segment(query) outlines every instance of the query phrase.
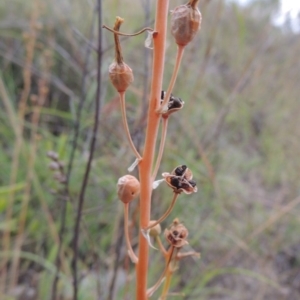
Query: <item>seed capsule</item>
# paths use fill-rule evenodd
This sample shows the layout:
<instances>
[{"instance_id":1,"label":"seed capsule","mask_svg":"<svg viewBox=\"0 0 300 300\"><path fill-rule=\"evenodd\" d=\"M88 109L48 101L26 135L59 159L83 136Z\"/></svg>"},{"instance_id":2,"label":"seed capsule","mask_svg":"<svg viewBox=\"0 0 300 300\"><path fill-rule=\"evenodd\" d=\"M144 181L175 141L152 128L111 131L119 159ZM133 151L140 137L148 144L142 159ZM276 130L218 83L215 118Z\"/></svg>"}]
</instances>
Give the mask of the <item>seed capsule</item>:
<instances>
[{"instance_id":1,"label":"seed capsule","mask_svg":"<svg viewBox=\"0 0 300 300\"><path fill-rule=\"evenodd\" d=\"M121 92L125 92L129 85L133 82L134 78L132 70L123 60L122 51L120 44L119 38L117 34L114 34L115 46L115 59L113 63L109 66L109 76L112 83L119 93ZM118 17L117 16L114 28L115 31L119 31L120 27L124 20L122 18Z\"/></svg>"},{"instance_id":2,"label":"seed capsule","mask_svg":"<svg viewBox=\"0 0 300 300\"><path fill-rule=\"evenodd\" d=\"M187 239L188 235L188 231L186 227L181 223L180 223L178 219L176 219L178 218L174 219L172 224L167 230L166 228L164 234L168 243L172 245L173 247L180 248L187 244L188 244Z\"/></svg>"},{"instance_id":3,"label":"seed capsule","mask_svg":"<svg viewBox=\"0 0 300 300\"><path fill-rule=\"evenodd\" d=\"M130 202L139 195L140 191L140 184L139 182L134 176L130 175L126 175L120 178L119 179L117 185L117 191L119 199L125 204Z\"/></svg>"},{"instance_id":4,"label":"seed capsule","mask_svg":"<svg viewBox=\"0 0 300 300\"><path fill-rule=\"evenodd\" d=\"M197 192L197 188L196 183L192 178L193 178L193 174L191 170L185 165L181 165L177 167L170 173L166 172L165 171L162 175L164 178L166 182L174 191L174 192L179 194L183 192L186 194L189 194Z\"/></svg>"},{"instance_id":5,"label":"seed capsule","mask_svg":"<svg viewBox=\"0 0 300 300\"><path fill-rule=\"evenodd\" d=\"M171 20L171 32L175 39L177 44L183 46L187 45L194 37L198 30L200 29L202 17L200 12L198 8L197 9L198 0L190 0L188 4L178 6L172 11Z\"/></svg>"},{"instance_id":6,"label":"seed capsule","mask_svg":"<svg viewBox=\"0 0 300 300\"><path fill-rule=\"evenodd\" d=\"M150 236L155 237L161 234L161 228L160 224L156 224L155 226L150 228L150 233L149 231ZM149 225L150 227L153 223L154 225L156 221L155 220L151 220L149 223Z\"/></svg>"},{"instance_id":7,"label":"seed capsule","mask_svg":"<svg viewBox=\"0 0 300 300\"><path fill-rule=\"evenodd\" d=\"M134 80L134 78L132 70L127 64L123 62L121 63L114 61L109 67L109 76L112 83L118 92L125 92L128 87Z\"/></svg>"}]
</instances>

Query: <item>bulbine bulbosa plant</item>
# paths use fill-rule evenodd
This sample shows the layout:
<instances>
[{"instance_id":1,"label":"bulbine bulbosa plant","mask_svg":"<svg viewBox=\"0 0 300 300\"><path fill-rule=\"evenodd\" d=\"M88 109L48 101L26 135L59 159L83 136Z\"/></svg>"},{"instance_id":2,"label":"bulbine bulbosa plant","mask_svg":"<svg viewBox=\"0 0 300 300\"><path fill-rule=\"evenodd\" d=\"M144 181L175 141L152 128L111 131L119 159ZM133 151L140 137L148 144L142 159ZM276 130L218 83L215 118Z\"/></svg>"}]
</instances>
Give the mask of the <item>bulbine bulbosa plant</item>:
<instances>
[{"instance_id":1,"label":"bulbine bulbosa plant","mask_svg":"<svg viewBox=\"0 0 300 300\"><path fill-rule=\"evenodd\" d=\"M163 153L169 119L173 113L179 113L184 106L184 101L172 94L185 47L193 40L201 25L201 14L197 7L199 0L191 0L187 3L174 8L171 12L171 31L173 38L172 42L177 44L177 54L171 79L166 92L162 91L162 86L164 69L167 26L167 20L169 13L169 0L156 0L156 7L155 28L145 28L142 32L146 30L150 31L153 41L153 58L151 87L148 105L148 112L145 142L142 153L138 152L132 140L126 117L126 105L125 98L127 89L134 82L134 71L125 63L118 35L125 35L130 36L129 34L121 33L120 29L123 19L117 16L113 29L103 26L113 32L115 44L115 58L109 67L109 76L112 83L119 95L120 106L124 128L129 145L135 157L135 163L128 169L129 173L137 166L139 173L138 178L128 174L121 177L117 183L117 190L118 198L124 203L124 226L127 250L129 256L136 269L136 300L145 300L152 296L163 283L160 299L167 299L172 275L177 268L177 261L187 256L200 256L194 252L179 252L187 242L188 230L178 219L173 220L169 228L164 231L166 242L169 246L165 248L159 237L161 232L160 223L167 218L175 204L177 198L186 197L190 194L197 192L196 183L193 179L193 173L182 161L170 172L163 172L162 179L156 180ZM170 192L170 205L166 212L157 220L151 220L151 198L153 189L163 181ZM153 239L165 261L165 267L155 286L149 287L147 280L149 258L149 251L152 244ZM140 215L139 230L138 254L132 249L128 231L129 206L130 202L138 199ZM156 145L160 125L162 125L160 143L156 154Z\"/></svg>"}]
</instances>

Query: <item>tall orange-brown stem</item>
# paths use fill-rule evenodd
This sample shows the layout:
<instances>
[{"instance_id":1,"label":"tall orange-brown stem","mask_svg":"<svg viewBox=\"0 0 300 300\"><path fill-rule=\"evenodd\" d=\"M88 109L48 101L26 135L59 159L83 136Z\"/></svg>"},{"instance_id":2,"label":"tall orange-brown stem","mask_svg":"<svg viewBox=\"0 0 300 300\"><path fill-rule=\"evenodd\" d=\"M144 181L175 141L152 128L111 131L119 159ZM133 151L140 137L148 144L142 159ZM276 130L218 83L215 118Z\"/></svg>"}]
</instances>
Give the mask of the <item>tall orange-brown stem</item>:
<instances>
[{"instance_id":1,"label":"tall orange-brown stem","mask_svg":"<svg viewBox=\"0 0 300 300\"><path fill-rule=\"evenodd\" d=\"M160 98L162 87L164 64L167 22L169 0L157 0L155 31L158 33L153 36L153 43L154 47L153 52L153 60L152 79L150 97L148 112L148 119L144 149L143 158L139 165L140 181L141 186L140 199L140 228L145 228L149 225L151 208L152 180L151 174L154 158L160 115L156 113L160 104ZM147 240L140 231L139 240L139 260L136 266L136 299L141 300L147 300L147 294L146 296L147 286L148 258L149 247Z\"/></svg>"}]
</instances>

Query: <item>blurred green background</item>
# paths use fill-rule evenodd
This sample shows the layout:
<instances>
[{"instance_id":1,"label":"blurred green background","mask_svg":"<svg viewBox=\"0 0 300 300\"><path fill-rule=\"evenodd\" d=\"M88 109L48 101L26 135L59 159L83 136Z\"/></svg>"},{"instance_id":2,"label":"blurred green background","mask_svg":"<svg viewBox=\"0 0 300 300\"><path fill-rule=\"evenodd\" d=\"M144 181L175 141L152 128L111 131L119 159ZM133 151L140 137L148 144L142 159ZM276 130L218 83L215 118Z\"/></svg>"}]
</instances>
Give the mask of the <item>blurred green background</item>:
<instances>
[{"instance_id":1,"label":"blurred green background","mask_svg":"<svg viewBox=\"0 0 300 300\"><path fill-rule=\"evenodd\" d=\"M180 196L172 213L162 225L167 227L177 216L189 230L190 245L202 255L197 262L190 258L182 260L172 282L171 290L183 299L234 299L238 300L281 299L300 299L300 198L299 194L300 152L300 44L299 33L292 31L290 22L276 28L271 21L279 7L279 1L257 0L243 6L222 0L202 0L200 4L203 19L201 31L186 49L174 94L185 101L184 109L170 117L165 151L159 173L169 172L178 165L185 164L192 169L199 193ZM97 18L94 1L14 0L0 2L0 162L0 279L0 299L41 300L51 299L62 209L67 201L66 230L63 239L60 276L57 289L59 299L72 299L72 280L71 271L73 227L78 198L89 152L93 124L97 66ZM112 33L103 29L103 48L100 121L96 148L85 198L79 244L80 299L134 299L134 268L127 257L123 235L122 205L116 198L116 183L134 160L124 136L117 94L108 81L108 67L114 57ZM135 145L142 151L145 131L145 118L151 73L151 50L144 47L146 33L136 37L121 38L125 61L133 70L136 79L126 95L127 117ZM112 27L117 14L125 19L121 31L133 33L146 26L153 27L155 1L135 0L104 0L102 4L103 23ZM64 164L63 173L67 172L74 144L74 131L79 124L79 132L67 193L61 172L50 171L47 151L55 151ZM153 192L152 219L158 218L168 206L172 196L165 184ZM163 259L156 250L150 250L149 284L154 284L162 272ZM176 51L172 36L168 34L164 84L166 90L173 69ZM131 233L134 250L137 245L138 208L136 203L131 205ZM184 1L171 0L170 10Z\"/></svg>"}]
</instances>

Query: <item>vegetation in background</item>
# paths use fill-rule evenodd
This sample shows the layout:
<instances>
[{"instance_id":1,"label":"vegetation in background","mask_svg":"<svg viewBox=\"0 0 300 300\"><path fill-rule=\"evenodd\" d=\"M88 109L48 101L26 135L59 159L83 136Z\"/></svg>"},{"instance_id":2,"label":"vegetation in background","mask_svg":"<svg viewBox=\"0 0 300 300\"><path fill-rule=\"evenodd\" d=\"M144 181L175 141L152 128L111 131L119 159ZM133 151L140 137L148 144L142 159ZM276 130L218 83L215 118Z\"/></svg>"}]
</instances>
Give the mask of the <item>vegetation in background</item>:
<instances>
[{"instance_id":1,"label":"vegetation in background","mask_svg":"<svg viewBox=\"0 0 300 300\"><path fill-rule=\"evenodd\" d=\"M192 248L201 253L201 259L195 263L191 258L180 262L180 276L174 275L172 291L185 294L184 299L300 299L299 183L300 162L298 155L300 149L299 60L300 43L297 34L290 31L289 27L277 28L270 24L270 15L277 9L276 1L255 1L245 7L223 1L203 1L199 4L203 18L201 34L192 45L187 46L184 59L174 92L188 104L170 123L163 163L159 171L169 170L183 158L187 166L193 166L194 177L198 179L198 192L177 203L170 217L179 215L190 232ZM56 255L59 245L60 213L65 198L64 183L47 167L51 161L47 155L48 150L56 152L66 172L74 144L78 106L81 113L79 135L68 186L66 224L57 293L61 299L72 299L72 231L77 201L87 161L92 134L96 85L96 50L97 41L95 5L92 1L29 1L13 0L0 2L0 159L1 163L0 176L0 292L4 299L51 299L51 290L56 271ZM112 87L107 81L108 66L113 59L112 40L109 33L103 32L102 103L96 149L85 197L79 243L79 299L131 299L134 294L133 270L128 260L123 232L122 206L117 199L115 182L132 162L132 156L123 137L118 99ZM127 45L123 50L127 62L135 71L135 85L127 91L127 115L134 142L138 149L143 143L145 111L149 79L151 50L139 47L147 36L140 36L133 39L122 38ZM131 32L153 24L151 1L116 0L102 2L103 23L109 24L112 17L120 15L131 22L124 22L123 30ZM154 193L152 216L159 217L169 204L169 197L160 186ZM151 251L150 283L154 283L161 273L161 260ZM176 48L170 45L165 67L170 79ZM136 237L135 225L139 211L133 207L131 236ZM183 3L173 0L172 7Z\"/></svg>"}]
</instances>

